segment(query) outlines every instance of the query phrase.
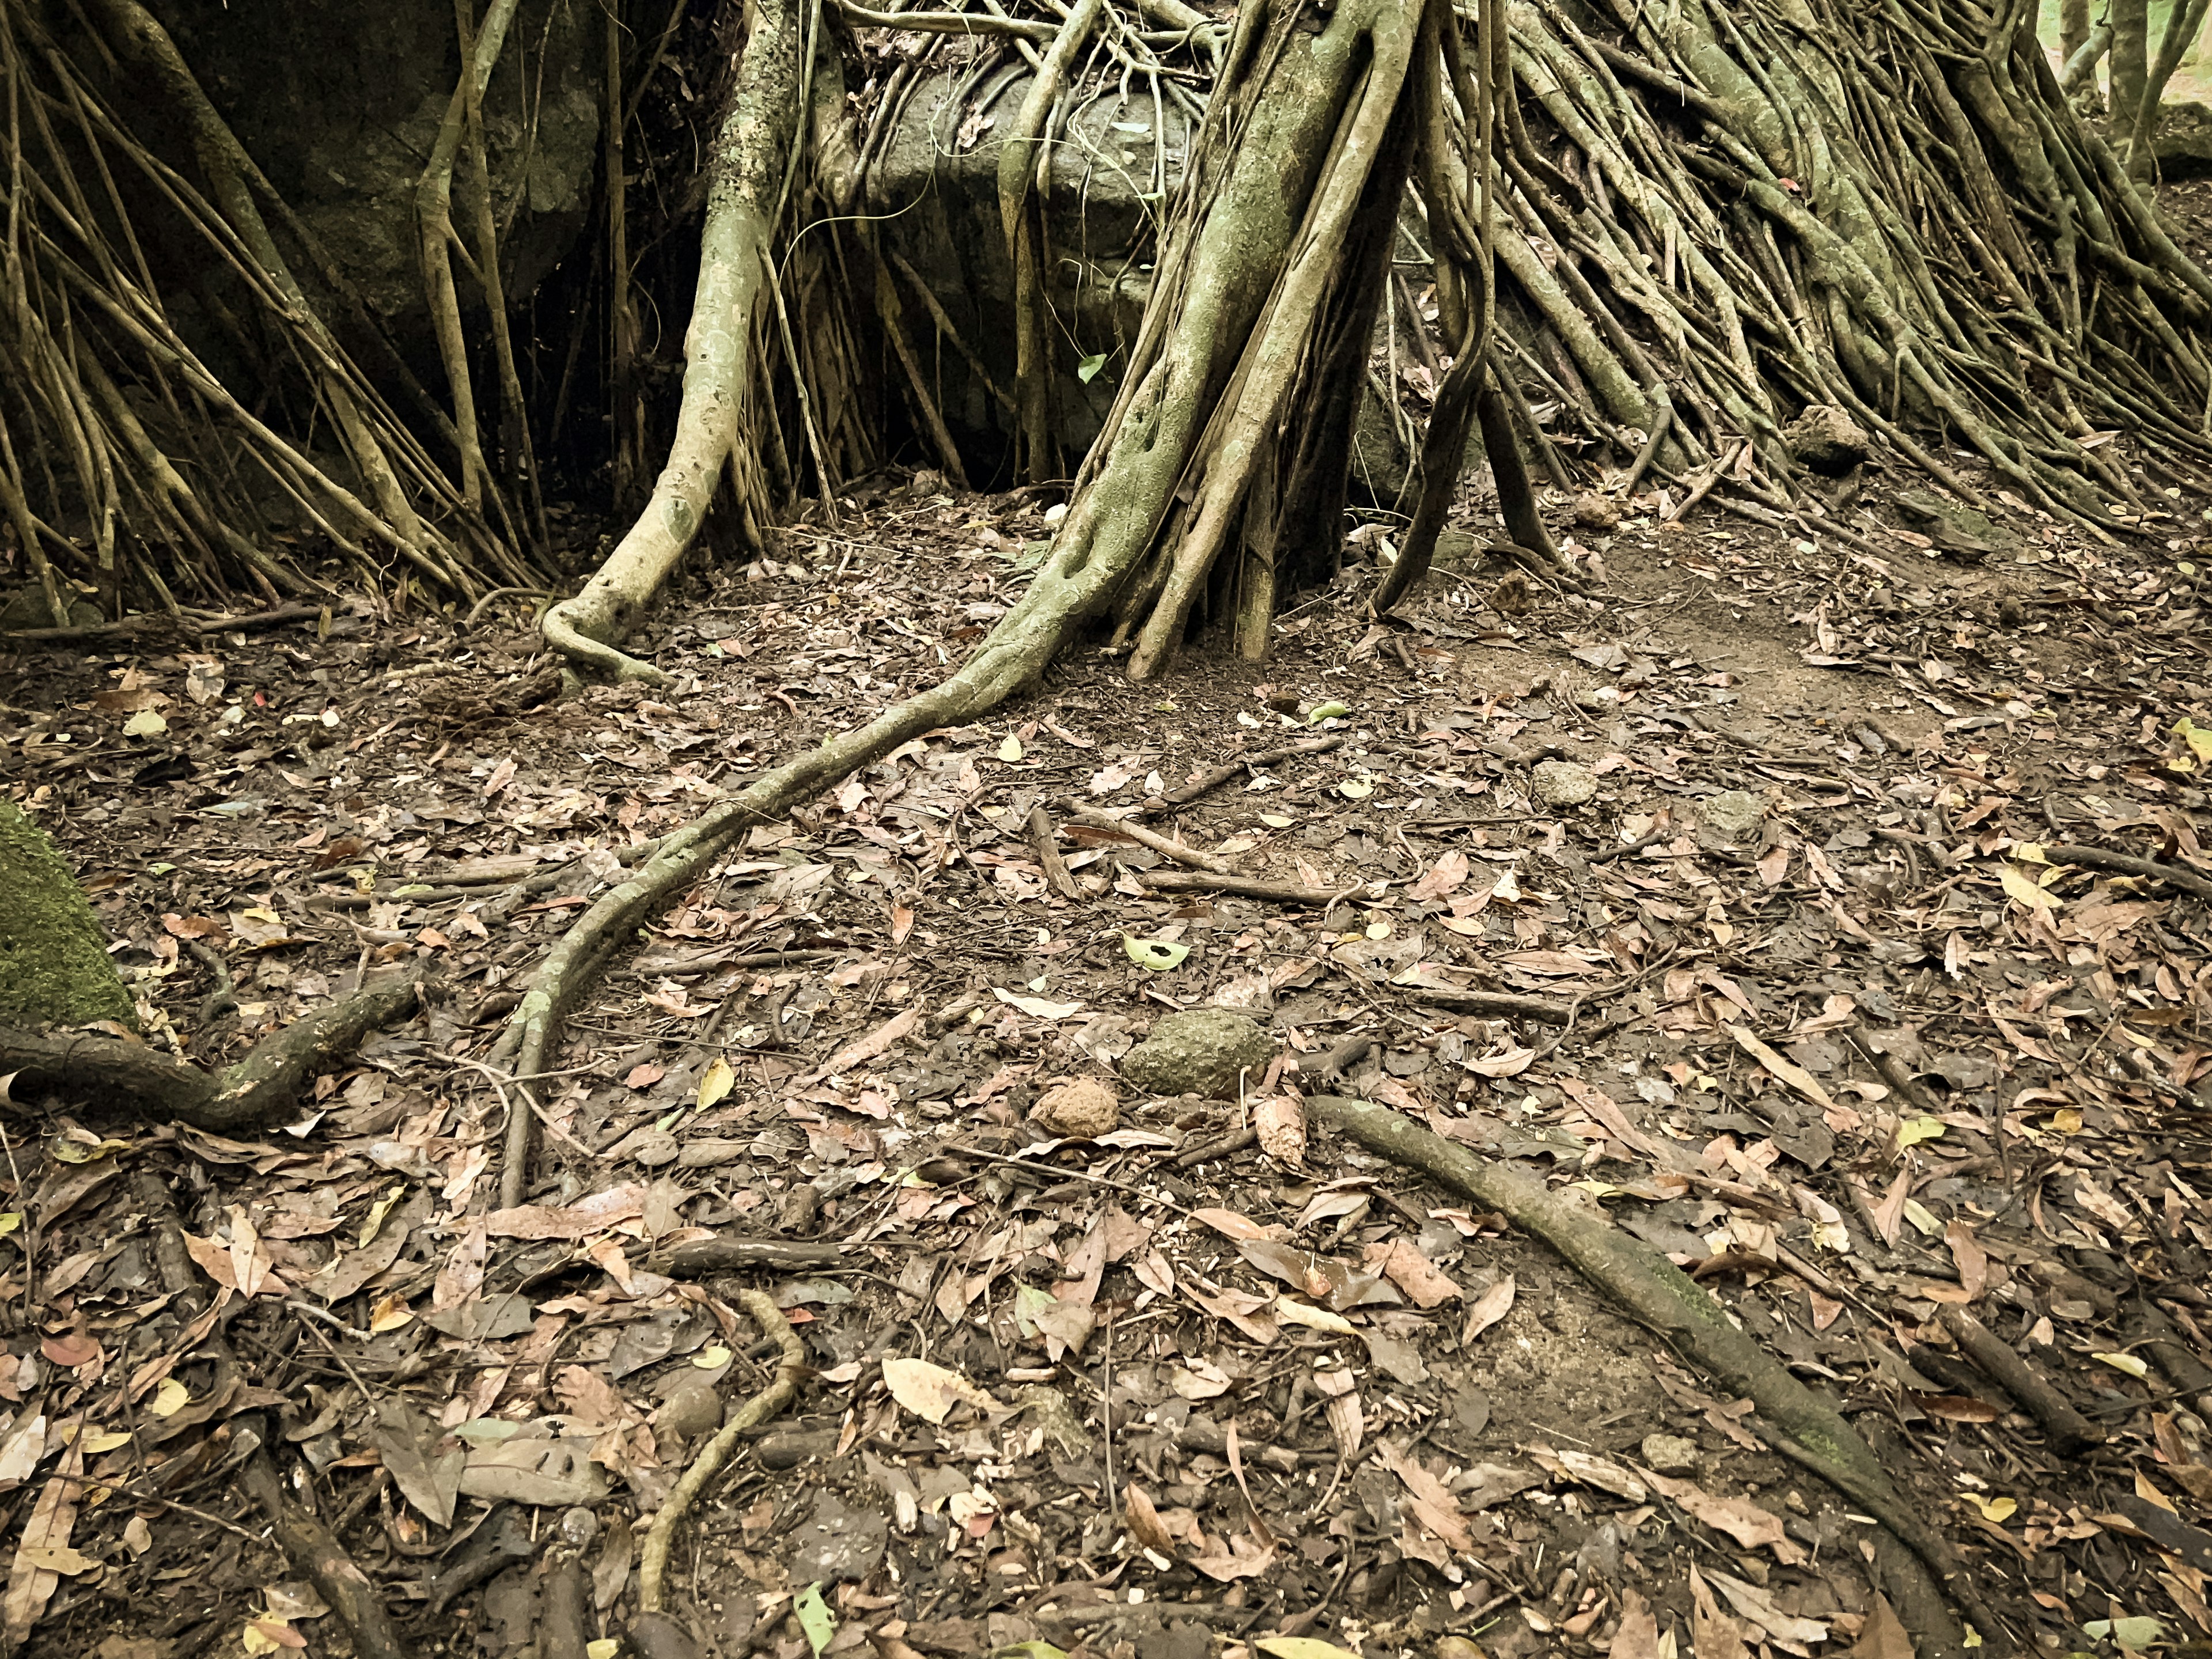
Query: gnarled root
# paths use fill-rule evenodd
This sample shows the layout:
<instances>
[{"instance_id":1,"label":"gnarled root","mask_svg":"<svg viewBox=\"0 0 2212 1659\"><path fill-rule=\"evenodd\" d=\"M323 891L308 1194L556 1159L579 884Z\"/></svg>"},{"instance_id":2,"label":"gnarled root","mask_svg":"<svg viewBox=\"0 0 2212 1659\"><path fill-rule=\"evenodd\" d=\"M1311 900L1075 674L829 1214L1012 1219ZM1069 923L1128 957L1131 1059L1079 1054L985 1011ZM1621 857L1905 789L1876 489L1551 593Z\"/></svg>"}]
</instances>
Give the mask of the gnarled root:
<instances>
[{"instance_id":1,"label":"gnarled root","mask_svg":"<svg viewBox=\"0 0 2212 1659\"><path fill-rule=\"evenodd\" d=\"M649 1617L663 1613L665 1568L676 1529L744 1435L786 1409L796 1399L798 1384L805 1365L805 1348L787 1320L766 1293L750 1289L739 1293L738 1302L764 1335L779 1342L781 1351L775 1375L769 1385L735 1411L715 1436L701 1448L655 1516L641 1551L639 1604L641 1614Z\"/></svg>"},{"instance_id":2,"label":"gnarled root","mask_svg":"<svg viewBox=\"0 0 2212 1659\"><path fill-rule=\"evenodd\" d=\"M1390 1109L1359 1100L1316 1096L1306 1103L1312 1115L1389 1158L1467 1194L1553 1247L1621 1310L1659 1334L1690 1363L1733 1392L1757 1402L1753 1427L1776 1449L1818 1475L1881 1522L1949 1598L1987 1635L1997 1632L1948 1547L1896 1492L1877 1457L1841 1415L1811 1393L1759 1343L1735 1325L1708 1291L1615 1225L1592 1203L1574 1201L1510 1164L1486 1159L1442 1138ZM1932 1627L1926 1610L1942 1604L1935 1595L1898 1598L1921 1619L1914 1635L1922 1655L1963 1653L1964 1638L1946 1616Z\"/></svg>"},{"instance_id":3,"label":"gnarled root","mask_svg":"<svg viewBox=\"0 0 2212 1659\"><path fill-rule=\"evenodd\" d=\"M89 1031L40 1031L0 1027L0 1075L16 1073L23 1093L35 1088L123 1100L196 1127L225 1133L257 1127L295 1107L302 1082L313 1073L330 1068L352 1052L368 1033L413 1008L422 989L423 974L410 969L369 983L351 996L257 1044L243 1060L217 1074L135 1041Z\"/></svg>"}]
</instances>

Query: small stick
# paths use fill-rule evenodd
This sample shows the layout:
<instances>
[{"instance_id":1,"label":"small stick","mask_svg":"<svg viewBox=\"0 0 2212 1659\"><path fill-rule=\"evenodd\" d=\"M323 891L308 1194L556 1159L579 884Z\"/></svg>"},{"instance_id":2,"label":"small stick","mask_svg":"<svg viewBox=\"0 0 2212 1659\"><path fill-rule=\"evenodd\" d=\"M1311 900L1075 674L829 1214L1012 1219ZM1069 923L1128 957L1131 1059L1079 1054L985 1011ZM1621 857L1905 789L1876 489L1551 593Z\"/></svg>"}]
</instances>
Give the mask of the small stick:
<instances>
[{"instance_id":1,"label":"small stick","mask_svg":"<svg viewBox=\"0 0 2212 1659\"><path fill-rule=\"evenodd\" d=\"M1054 843L1056 832L1048 815L1041 805L1031 806L1025 823L1041 867L1054 890L1070 902L1079 902L1082 893Z\"/></svg>"},{"instance_id":2,"label":"small stick","mask_svg":"<svg viewBox=\"0 0 2212 1659\"><path fill-rule=\"evenodd\" d=\"M2153 879L2200 897L2212 898L2212 880L2176 866L2139 856L2073 845L2045 845L2043 854L2051 861Z\"/></svg>"},{"instance_id":3,"label":"small stick","mask_svg":"<svg viewBox=\"0 0 2212 1659\"><path fill-rule=\"evenodd\" d=\"M1172 1162L1178 1170L1188 1170L1206 1162L1228 1156L1255 1143L1257 1139L1256 1130L1248 1127L1227 1136L1181 1153Z\"/></svg>"},{"instance_id":4,"label":"small stick","mask_svg":"<svg viewBox=\"0 0 2212 1659\"><path fill-rule=\"evenodd\" d=\"M1109 1516L1115 1524L1119 1525L1121 1509L1114 1468L1113 1411L1111 1396L1113 1382L1112 1346L1113 1321L1110 1312L1106 1322L1103 1354L1103 1382L1101 1413L1104 1446L1103 1453L1105 1480L1109 1499Z\"/></svg>"},{"instance_id":5,"label":"small stick","mask_svg":"<svg viewBox=\"0 0 2212 1659\"><path fill-rule=\"evenodd\" d=\"M1743 442L1738 441L1724 456L1720 458L1697 479L1682 501L1665 516L1663 522L1677 522L1695 507L1717 483L1723 476L1735 463L1743 449Z\"/></svg>"},{"instance_id":6,"label":"small stick","mask_svg":"<svg viewBox=\"0 0 2212 1659\"><path fill-rule=\"evenodd\" d=\"M1616 845L1593 854L1588 861L1593 865L1601 864L1633 854L1668 838L1676 832L1672 826L1665 829L1656 830L1632 842Z\"/></svg>"},{"instance_id":7,"label":"small stick","mask_svg":"<svg viewBox=\"0 0 2212 1659\"><path fill-rule=\"evenodd\" d=\"M675 1530L746 1432L780 1413L796 1399L799 1379L805 1372L806 1350L786 1317L765 1292L750 1289L738 1292L738 1303L766 1336L780 1345L781 1357L774 1380L735 1411L717 1434L701 1449L654 1517L641 1550L639 1569L639 1606L641 1614L658 1614L664 1611L664 1578Z\"/></svg>"},{"instance_id":8,"label":"small stick","mask_svg":"<svg viewBox=\"0 0 2212 1659\"><path fill-rule=\"evenodd\" d=\"M1094 808L1079 806L1072 809L1070 817L1079 823L1121 835L1177 862L1220 876L1232 876L1237 872L1228 861Z\"/></svg>"},{"instance_id":9,"label":"small stick","mask_svg":"<svg viewBox=\"0 0 2212 1659\"><path fill-rule=\"evenodd\" d=\"M1417 1002L1470 1013L1524 1018L1564 1026L1570 1023L1578 1005L1534 995L1471 990L1463 991L1409 987L1409 994Z\"/></svg>"},{"instance_id":10,"label":"small stick","mask_svg":"<svg viewBox=\"0 0 2212 1659\"><path fill-rule=\"evenodd\" d=\"M1229 874L1148 871L1132 872L1139 884L1163 892L1215 892L1288 904L1331 907L1358 892L1364 883L1356 883L1334 890Z\"/></svg>"},{"instance_id":11,"label":"small stick","mask_svg":"<svg viewBox=\"0 0 2212 1659\"><path fill-rule=\"evenodd\" d=\"M1163 796L1146 800L1139 810L1145 816L1151 817L1188 803L1242 773L1301 757L1332 751L1345 744L1344 735L1336 734L1256 753L1239 755Z\"/></svg>"},{"instance_id":12,"label":"small stick","mask_svg":"<svg viewBox=\"0 0 2212 1659\"><path fill-rule=\"evenodd\" d=\"M2062 1457L2075 1458L2106 1442L2106 1433L2084 1417L2010 1346L1963 1309L1948 1304L1939 1307L1938 1319L1978 1368L2003 1388L2045 1427L2051 1437L2051 1449Z\"/></svg>"}]
</instances>

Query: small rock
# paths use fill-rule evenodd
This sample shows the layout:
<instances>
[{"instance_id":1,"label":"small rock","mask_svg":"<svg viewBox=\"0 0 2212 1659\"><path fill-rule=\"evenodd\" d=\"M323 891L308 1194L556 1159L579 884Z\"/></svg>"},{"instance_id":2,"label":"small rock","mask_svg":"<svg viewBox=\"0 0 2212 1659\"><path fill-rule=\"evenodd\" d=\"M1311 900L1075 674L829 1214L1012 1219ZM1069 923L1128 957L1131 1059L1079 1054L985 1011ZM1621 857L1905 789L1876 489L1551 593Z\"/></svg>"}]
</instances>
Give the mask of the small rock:
<instances>
[{"instance_id":1,"label":"small rock","mask_svg":"<svg viewBox=\"0 0 2212 1659\"><path fill-rule=\"evenodd\" d=\"M1531 607L1531 588L1527 574L1516 569L1503 577L1493 590L1492 605L1504 616L1518 616L1526 614Z\"/></svg>"},{"instance_id":2,"label":"small rock","mask_svg":"<svg viewBox=\"0 0 2212 1659\"><path fill-rule=\"evenodd\" d=\"M1574 522L1578 528L1598 532L1609 532L1618 527L1623 516L1622 504L1618 498L1599 491L1587 491L1576 497L1573 511Z\"/></svg>"},{"instance_id":3,"label":"small rock","mask_svg":"<svg viewBox=\"0 0 2212 1659\"><path fill-rule=\"evenodd\" d=\"M1237 1093L1240 1073L1256 1085L1275 1052L1275 1043L1256 1023L1245 1016L1221 1009L1200 1009L1170 1014L1156 1022L1146 1041L1132 1048L1121 1062L1121 1075L1136 1086L1152 1095L1170 1096L1189 1093L1212 1097L1232 1097Z\"/></svg>"},{"instance_id":4,"label":"small rock","mask_svg":"<svg viewBox=\"0 0 2212 1659\"><path fill-rule=\"evenodd\" d=\"M1545 807L1559 808L1576 806L1589 802L1597 790L1596 775L1587 766L1569 761L1550 760L1538 763L1533 769L1532 777L1537 799Z\"/></svg>"},{"instance_id":5,"label":"small rock","mask_svg":"<svg viewBox=\"0 0 2212 1659\"><path fill-rule=\"evenodd\" d=\"M1765 804L1759 797L1743 790L1729 790L1708 798L1698 806L1701 826L1728 842L1740 843L1748 839L1757 830L1765 816Z\"/></svg>"},{"instance_id":6,"label":"small rock","mask_svg":"<svg viewBox=\"0 0 2212 1659\"><path fill-rule=\"evenodd\" d=\"M1791 455L1811 471L1826 477L1844 477L1864 463L1870 452L1870 440L1845 411L1836 405L1811 404L1783 432L1784 441Z\"/></svg>"},{"instance_id":7,"label":"small rock","mask_svg":"<svg viewBox=\"0 0 2212 1659\"><path fill-rule=\"evenodd\" d=\"M1119 1102L1112 1088L1096 1079L1081 1079L1048 1091L1030 1114L1040 1125L1055 1135L1091 1139L1112 1131L1119 1122Z\"/></svg>"},{"instance_id":8,"label":"small rock","mask_svg":"<svg viewBox=\"0 0 2212 1659\"><path fill-rule=\"evenodd\" d=\"M723 1405L713 1383L696 1375L679 1378L652 1413L651 1424L656 1436L669 1435L688 1442L718 1430L723 1420Z\"/></svg>"},{"instance_id":9,"label":"small rock","mask_svg":"<svg viewBox=\"0 0 2212 1659\"><path fill-rule=\"evenodd\" d=\"M1693 1476L1698 1467L1698 1450L1696 1442L1686 1437L1655 1432L1644 1437L1641 1443L1642 1458L1645 1465L1657 1474L1676 1478Z\"/></svg>"}]
</instances>

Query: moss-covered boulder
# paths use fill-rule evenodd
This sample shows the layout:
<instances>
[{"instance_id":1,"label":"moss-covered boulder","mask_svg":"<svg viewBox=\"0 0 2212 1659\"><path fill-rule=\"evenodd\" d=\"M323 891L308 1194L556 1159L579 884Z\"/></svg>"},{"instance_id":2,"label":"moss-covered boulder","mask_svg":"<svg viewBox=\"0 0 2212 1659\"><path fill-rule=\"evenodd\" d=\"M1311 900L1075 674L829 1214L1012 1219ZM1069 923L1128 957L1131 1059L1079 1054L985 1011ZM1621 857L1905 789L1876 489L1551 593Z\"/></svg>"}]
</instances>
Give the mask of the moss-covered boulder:
<instances>
[{"instance_id":1,"label":"moss-covered boulder","mask_svg":"<svg viewBox=\"0 0 2212 1659\"><path fill-rule=\"evenodd\" d=\"M1155 1023L1146 1041L1132 1048L1121 1062L1121 1075L1134 1085L1155 1095L1196 1094L1225 1098L1237 1095L1240 1073L1255 1087L1274 1054L1276 1044L1254 1020L1232 1012L1208 1008L1171 1013Z\"/></svg>"},{"instance_id":2,"label":"moss-covered boulder","mask_svg":"<svg viewBox=\"0 0 2212 1659\"><path fill-rule=\"evenodd\" d=\"M107 941L76 879L46 835L14 803L0 799L0 1024L21 1027L74 1026L108 1018L135 1026L135 1006L107 954Z\"/></svg>"}]
</instances>

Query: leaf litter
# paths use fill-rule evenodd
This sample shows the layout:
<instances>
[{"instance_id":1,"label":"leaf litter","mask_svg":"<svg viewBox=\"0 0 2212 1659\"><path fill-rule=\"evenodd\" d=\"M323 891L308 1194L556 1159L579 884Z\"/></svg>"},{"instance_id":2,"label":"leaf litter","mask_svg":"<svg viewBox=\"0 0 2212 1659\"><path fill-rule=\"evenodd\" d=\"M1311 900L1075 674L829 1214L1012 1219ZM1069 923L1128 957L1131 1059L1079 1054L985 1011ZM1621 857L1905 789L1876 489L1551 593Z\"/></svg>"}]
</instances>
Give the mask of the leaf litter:
<instances>
[{"instance_id":1,"label":"leaf litter","mask_svg":"<svg viewBox=\"0 0 2212 1659\"><path fill-rule=\"evenodd\" d=\"M16 1142L8 1178L13 1320L0 1354L0 1487L14 1507L5 1626L71 1653L117 1641L320 1650L327 1611L282 1593L283 1564L224 1477L236 1425L259 1418L406 1628L506 1505L602 1515L587 1572L595 1632L618 1633L635 1585L633 1530L768 1364L732 1291L765 1284L803 1336L812 1368L795 1413L745 1444L684 1558L702 1636L787 1659L872 1643L884 1659L1394 1655L1467 1636L1494 1659L1550 1652L1905 1655L1911 1642L1866 1571L1867 1524L1763 1443L1747 1403L1715 1395L1527 1239L1310 1127L1302 1100L1356 1093L1565 1187L1692 1273L1746 1329L1843 1402L1978 1576L2010 1638L2069 1651L2208 1638L2208 1061L2202 772L2212 719L2189 572L2025 522L2033 563L1959 566L1899 538L1891 556L1634 512L1598 547L1619 604L1496 610L1478 581L1437 583L1376 635L1346 602L1285 623L1267 678L1195 654L1163 696L1078 655L1053 688L974 729L933 733L732 852L593 993L538 1100L552 1128L525 1204L496 1206L501 1097L480 1068L544 948L652 842L791 750L910 690L1023 582L983 536L1042 532L1025 497L951 497L922 478L881 493L836 538L810 530L657 626L678 685L545 702L527 636L342 599L319 635L238 637L216 662L137 653L14 662L6 779L81 867L158 1044L212 1062L346 993L368 965L429 957L448 990L317 1085L294 1122L230 1138L129 1121L89 1101ZM1169 1012L1215 1006L1255 1021L1275 1058L1220 1095L1147 1095L1121 1066ZM162 1285L123 1169L157 1170L244 1368L225 1375ZM1079 805L1130 817L1249 877L1335 895L1326 906L1165 888L1161 853L1076 822ZM459 1591L441 1615L471 1643L509 1627L541 1566L523 1559ZM1030 1112L1086 1079L1112 1097L1115 1127L1059 1134ZM1323 732L1342 745L1243 769L1178 805L1163 799L1230 761ZM683 1253L724 1237L776 1242L796 1255L695 1273ZM2044 1389L2102 1437L2087 1459L2056 1455ZM1538 762L1587 769L1588 805L1545 807ZM1041 805L1078 897L1060 896L1030 828ZM842 1515L882 1547L801 1551ZM2013 1355L2012 1371L1960 1338L1965 1311Z\"/></svg>"}]
</instances>

